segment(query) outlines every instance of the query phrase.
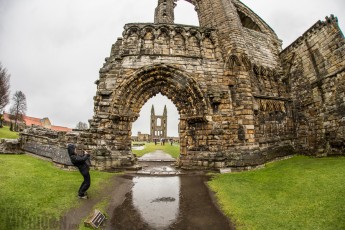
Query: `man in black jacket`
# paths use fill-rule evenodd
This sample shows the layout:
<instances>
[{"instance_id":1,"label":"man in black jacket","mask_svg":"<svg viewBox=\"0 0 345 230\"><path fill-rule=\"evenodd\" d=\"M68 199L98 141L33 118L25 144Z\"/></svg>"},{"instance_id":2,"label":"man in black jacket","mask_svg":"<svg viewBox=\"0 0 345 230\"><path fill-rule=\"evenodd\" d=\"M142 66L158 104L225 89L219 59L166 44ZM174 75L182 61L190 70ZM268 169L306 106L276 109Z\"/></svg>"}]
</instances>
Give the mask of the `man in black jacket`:
<instances>
[{"instance_id":1,"label":"man in black jacket","mask_svg":"<svg viewBox=\"0 0 345 230\"><path fill-rule=\"evenodd\" d=\"M76 146L73 144L68 144L67 150L72 163L78 168L84 179L84 180L81 185L78 192L78 197L82 199L88 199L87 193L86 192L90 186L91 182L89 171L90 169L88 163L90 156L86 151L84 155L80 155L76 154Z\"/></svg>"}]
</instances>

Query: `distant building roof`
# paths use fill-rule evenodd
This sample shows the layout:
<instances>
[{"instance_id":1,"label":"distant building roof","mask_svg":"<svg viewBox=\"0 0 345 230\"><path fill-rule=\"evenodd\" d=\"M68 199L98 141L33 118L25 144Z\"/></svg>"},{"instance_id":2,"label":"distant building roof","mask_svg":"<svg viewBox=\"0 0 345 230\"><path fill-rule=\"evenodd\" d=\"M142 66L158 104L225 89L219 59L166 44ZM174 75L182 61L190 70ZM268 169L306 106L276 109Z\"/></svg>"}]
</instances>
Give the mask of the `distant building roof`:
<instances>
[{"instance_id":1,"label":"distant building roof","mask_svg":"<svg viewBox=\"0 0 345 230\"><path fill-rule=\"evenodd\" d=\"M72 129L67 127L57 126L52 125L51 128L52 130L59 131L68 132L72 131Z\"/></svg>"},{"instance_id":2,"label":"distant building roof","mask_svg":"<svg viewBox=\"0 0 345 230\"><path fill-rule=\"evenodd\" d=\"M43 126L41 122L41 119L27 116L23 116L24 123L28 126L34 125Z\"/></svg>"},{"instance_id":3,"label":"distant building roof","mask_svg":"<svg viewBox=\"0 0 345 230\"><path fill-rule=\"evenodd\" d=\"M25 115L24 114L23 119L26 126L30 126L35 125L50 129L57 131L69 132L73 130L72 129L67 127L51 125L50 119L46 117L41 119L41 118L30 117ZM9 122L13 121L10 118L10 114L6 113L4 113L4 121ZM19 122L22 123L24 123L23 122Z\"/></svg>"}]
</instances>

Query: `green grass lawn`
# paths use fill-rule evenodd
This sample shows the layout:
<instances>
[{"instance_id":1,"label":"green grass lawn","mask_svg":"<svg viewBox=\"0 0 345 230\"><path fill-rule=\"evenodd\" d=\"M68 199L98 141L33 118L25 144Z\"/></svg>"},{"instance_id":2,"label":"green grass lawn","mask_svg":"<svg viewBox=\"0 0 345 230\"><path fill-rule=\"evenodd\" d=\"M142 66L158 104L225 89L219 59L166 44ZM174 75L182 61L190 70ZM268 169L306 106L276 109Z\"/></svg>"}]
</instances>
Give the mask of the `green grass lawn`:
<instances>
[{"instance_id":1,"label":"green grass lawn","mask_svg":"<svg viewBox=\"0 0 345 230\"><path fill-rule=\"evenodd\" d=\"M0 229L50 229L52 226L47 227L50 221L58 220L63 214L72 207L77 206L80 202L77 197L77 191L82 181L82 177L78 171L64 171L53 166L51 162L47 162L27 155L0 155ZM91 171L92 184L88 193L92 196L92 194L96 194L102 183L106 183L109 178L115 174L93 171ZM56 228L56 222L52 225Z\"/></svg>"},{"instance_id":2,"label":"green grass lawn","mask_svg":"<svg viewBox=\"0 0 345 230\"><path fill-rule=\"evenodd\" d=\"M11 139L15 139L19 138L19 133L10 131L10 128L7 126L2 126L4 127L0 128L0 138Z\"/></svg>"},{"instance_id":3,"label":"green grass lawn","mask_svg":"<svg viewBox=\"0 0 345 230\"><path fill-rule=\"evenodd\" d=\"M264 169L254 171L228 174L216 175L209 183L210 187L215 191L219 202L224 212L236 225L237 229L306 229L320 229L324 230L329 229L336 230L345 229L345 157L333 158L311 158L303 156L298 156L287 160L268 164Z\"/></svg>"},{"instance_id":4,"label":"green grass lawn","mask_svg":"<svg viewBox=\"0 0 345 230\"><path fill-rule=\"evenodd\" d=\"M172 156L175 159L179 157L180 151L180 145L175 143L171 146L169 142L162 146L158 142L156 146L153 142L151 143L145 143L145 148L142 150L134 150L133 148L132 152L134 153L139 157L140 157L147 153L153 152L156 150L161 150Z\"/></svg>"}]
</instances>

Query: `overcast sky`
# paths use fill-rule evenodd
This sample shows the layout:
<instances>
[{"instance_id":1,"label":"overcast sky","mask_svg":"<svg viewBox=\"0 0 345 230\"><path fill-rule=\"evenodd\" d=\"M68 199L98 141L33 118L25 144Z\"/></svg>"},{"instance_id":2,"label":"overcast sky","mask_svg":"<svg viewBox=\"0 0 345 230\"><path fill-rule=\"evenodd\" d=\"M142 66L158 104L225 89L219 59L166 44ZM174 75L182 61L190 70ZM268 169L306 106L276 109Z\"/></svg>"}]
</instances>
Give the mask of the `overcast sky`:
<instances>
[{"instance_id":1,"label":"overcast sky","mask_svg":"<svg viewBox=\"0 0 345 230\"><path fill-rule=\"evenodd\" d=\"M154 10L158 1L153 0L0 0L0 61L11 75L11 95L19 89L27 96L27 115L40 118L48 117L53 124L74 128L79 121L86 122L93 117L93 97L96 93L95 81L99 76L98 72L104 62L104 58L109 56L111 46L122 33L124 24L135 22L153 22ZM341 29L345 32L345 0L292 0L288 1L268 0L243 0L244 3L265 20L283 41L285 47L295 40L316 22L332 14L338 17ZM177 136L178 113L175 106L168 100L163 97L157 97L149 100L142 109L140 118L133 125L133 135L138 132L149 133L149 117L152 104L155 104L156 115L162 115L165 103L168 108L168 136ZM198 25L197 17L192 5L184 1L180 0L175 11L175 23Z\"/></svg>"}]
</instances>

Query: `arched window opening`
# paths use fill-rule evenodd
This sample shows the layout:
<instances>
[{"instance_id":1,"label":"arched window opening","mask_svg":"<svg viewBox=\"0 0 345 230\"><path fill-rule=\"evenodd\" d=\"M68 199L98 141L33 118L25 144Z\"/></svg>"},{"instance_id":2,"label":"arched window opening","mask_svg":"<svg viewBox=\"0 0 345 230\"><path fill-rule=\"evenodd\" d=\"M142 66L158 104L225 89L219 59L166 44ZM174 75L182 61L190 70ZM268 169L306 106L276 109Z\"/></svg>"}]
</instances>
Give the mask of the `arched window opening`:
<instances>
[{"instance_id":1,"label":"arched window opening","mask_svg":"<svg viewBox=\"0 0 345 230\"><path fill-rule=\"evenodd\" d=\"M161 126L162 122L162 119L160 118L157 119L157 125L156 123L157 126Z\"/></svg>"},{"instance_id":2,"label":"arched window opening","mask_svg":"<svg viewBox=\"0 0 345 230\"><path fill-rule=\"evenodd\" d=\"M195 10L195 6L192 4L186 1L178 1L174 11L174 15L175 19L174 21L176 24L191 25L195 26L199 26L199 21L197 12Z\"/></svg>"},{"instance_id":3,"label":"arched window opening","mask_svg":"<svg viewBox=\"0 0 345 230\"><path fill-rule=\"evenodd\" d=\"M240 11L238 11L238 14L239 16L243 27L254 30L260 32L262 32L259 26L249 17L242 12Z\"/></svg>"},{"instance_id":4,"label":"arched window opening","mask_svg":"<svg viewBox=\"0 0 345 230\"><path fill-rule=\"evenodd\" d=\"M152 135L157 136L164 136L164 128L167 127L167 132L166 134L167 138L174 138L178 139L179 135L179 120L180 116L178 111L176 107L172 101L165 96L160 93L148 100L141 109L139 117L132 125L132 141L151 141L152 143L151 137ZM164 117L165 105L166 107L166 120ZM159 127L159 129L155 130L155 126ZM153 131L153 133L150 132Z\"/></svg>"}]
</instances>

